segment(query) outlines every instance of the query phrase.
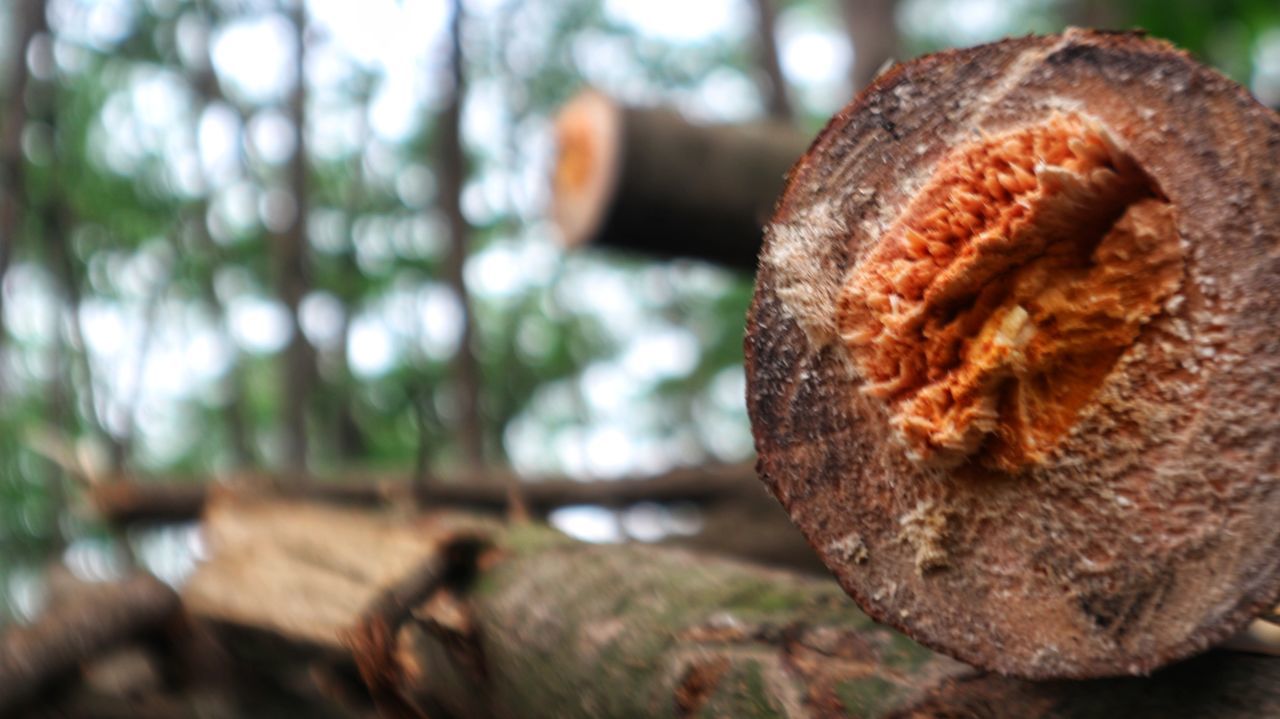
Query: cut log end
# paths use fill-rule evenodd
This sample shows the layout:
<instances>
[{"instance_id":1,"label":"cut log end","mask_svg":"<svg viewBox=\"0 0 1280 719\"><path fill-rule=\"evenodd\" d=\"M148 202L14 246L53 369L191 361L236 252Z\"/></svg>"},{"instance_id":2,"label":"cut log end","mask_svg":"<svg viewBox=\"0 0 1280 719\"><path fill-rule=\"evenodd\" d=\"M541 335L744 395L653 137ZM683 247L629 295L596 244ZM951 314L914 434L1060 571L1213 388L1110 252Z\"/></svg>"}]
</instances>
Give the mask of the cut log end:
<instances>
[{"instance_id":1,"label":"cut log end","mask_svg":"<svg viewBox=\"0 0 1280 719\"><path fill-rule=\"evenodd\" d=\"M587 245L660 258L695 258L738 269L755 270L764 223L770 214L789 168L807 147L808 135L772 121L729 125L698 124L669 109L626 107L596 92L587 90L572 100L559 114L555 127L558 149L551 179L551 213L560 231L561 242L568 247Z\"/></svg>"},{"instance_id":2,"label":"cut log end","mask_svg":"<svg viewBox=\"0 0 1280 719\"><path fill-rule=\"evenodd\" d=\"M561 240L566 247L575 248L587 243L600 229L617 183L622 141L622 110L615 102L599 92L588 90L578 94L561 110L555 121L555 133L557 152L552 174L552 217L561 231Z\"/></svg>"},{"instance_id":3,"label":"cut log end","mask_svg":"<svg viewBox=\"0 0 1280 719\"><path fill-rule=\"evenodd\" d=\"M1041 459L1070 428L1118 358L1179 285L1182 272L1182 253L1171 207L1137 165L1116 147L1107 132L1076 115L1054 115L1041 123L965 143L948 153L923 189L916 193L876 246L848 275L836 303L837 327L867 393L883 400L896 435L914 461L945 466L971 461L1012 472Z\"/></svg>"},{"instance_id":4,"label":"cut log end","mask_svg":"<svg viewBox=\"0 0 1280 719\"><path fill-rule=\"evenodd\" d=\"M763 478L850 594L871 614L933 647L986 669L1035 678L1145 673L1233 634L1280 595L1276 435L1280 390L1271 379L1280 368L1276 237L1280 227L1280 120L1232 82L1161 42L1133 34L1072 30L1061 36L1031 37L925 57L884 74L835 118L794 170L766 236L746 341L749 404Z\"/></svg>"}]
</instances>

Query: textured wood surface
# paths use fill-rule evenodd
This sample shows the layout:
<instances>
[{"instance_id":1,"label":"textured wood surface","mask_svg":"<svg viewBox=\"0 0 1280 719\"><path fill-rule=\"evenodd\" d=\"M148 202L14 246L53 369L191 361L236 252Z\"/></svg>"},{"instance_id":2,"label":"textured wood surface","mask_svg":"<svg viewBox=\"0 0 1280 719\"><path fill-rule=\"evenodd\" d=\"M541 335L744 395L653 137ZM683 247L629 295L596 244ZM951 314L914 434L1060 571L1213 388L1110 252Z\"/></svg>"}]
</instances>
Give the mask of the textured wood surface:
<instances>
[{"instance_id":1,"label":"textured wood surface","mask_svg":"<svg viewBox=\"0 0 1280 719\"><path fill-rule=\"evenodd\" d=\"M944 652L984 668L1034 678L1140 674L1205 649L1239 629L1280 595L1280 457L1276 443L1280 353L1280 120L1237 85L1166 44L1134 34L1070 30L1063 36L1030 37L929 56L890 70L836 116L794 170L766 236L746 341L749 404L763 479L847 590L869 614ZM955 147L1047 120L1066 113L1098 125L1151 181L1153 195L1172 206L1184 265L1177 290L1141 328L1051 445L1012 470L970 458L948 464L914 460L892 421L892 403L870 393L836 318L846 281L872 254Z\"/></svg>"}]
</instances>

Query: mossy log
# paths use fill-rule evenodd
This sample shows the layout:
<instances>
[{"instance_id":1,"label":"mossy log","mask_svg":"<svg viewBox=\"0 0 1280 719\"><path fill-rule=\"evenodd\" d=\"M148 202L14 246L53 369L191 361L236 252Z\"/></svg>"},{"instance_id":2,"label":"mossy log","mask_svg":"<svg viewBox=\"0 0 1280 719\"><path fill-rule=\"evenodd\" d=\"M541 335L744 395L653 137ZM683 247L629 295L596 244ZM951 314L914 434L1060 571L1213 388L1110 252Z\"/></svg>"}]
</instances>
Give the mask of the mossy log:
<instances>
[{"instance_id":1,"label":"mossy log","mask_svg":"<svg viewBox=\"0 0 1280 719\"><path fill-rule=\"evenodd\" d=\"M301 504L227 497L210 505L205 522L212 555L184 589L183 598L192 616L220 629L223 637L254 647L266 671L281 671L283 656L349 657L377 685L373 699L382 707L399 701L410 707L443 706L457 716L539 717L716 716L800 716L815 710L834 716L876 715L922 696L925 688L967 671L964 666L935 654L859 613L832 582L661 547L585 545L537 524L508 528L455 515L394 519L370 513ZM388 594L422 576L423 568L448 578L414 600L408 621L390 620L393 647L365 641ZM440 566L443 552L485 536L489 549L466 560L470 566Z\"/></svg>"},{"instance_id":2,"label":"mossy log","mask_svg":"<svg viewBox=\"0 0 1280 719\"><path fill-rule=\"evenodd\" d=\"M224 496L209 505L205 528L212 554L182 593L192 615L260 673L298 675L297 666L322 662L359 666L374 704L391 715L526 717L822 717L957 716L986 707L993 716L1080 716L1084 706L1099 715L1247 717L1280 710L1280 659L1219 653L1148 679L1038 684L978 673L866 618L832 582L661 547L579 544L539 524L505 526L456 514L396 516L298 503Z\"/></svg>"}]
</instances>

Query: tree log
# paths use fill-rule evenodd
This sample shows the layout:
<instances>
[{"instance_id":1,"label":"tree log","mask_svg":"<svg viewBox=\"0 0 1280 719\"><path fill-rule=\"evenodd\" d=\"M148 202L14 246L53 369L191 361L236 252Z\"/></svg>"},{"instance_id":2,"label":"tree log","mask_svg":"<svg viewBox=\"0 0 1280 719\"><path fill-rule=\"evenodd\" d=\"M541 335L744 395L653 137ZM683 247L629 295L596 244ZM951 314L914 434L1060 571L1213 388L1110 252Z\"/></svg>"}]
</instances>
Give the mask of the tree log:
<instances>
[{"instance_id":1,"label":"tree log","mask_svg":"<svg viewBox=\"0 0 1280 719\"><path fill-rule=\"evenodd\" d=\"M665 257L695 257L748 272L755 269L764 224L783 185L785 174L808 144L809 136L781 123L706 126L690 123L672 110L627 108L596 92L586 90L564 107L555 123L559 150L553 177L553 214L567 246L594 245Z\"/></svg>"},{"instance_id":2,"label":"tree log","mask_svg":"<svg viewBox=\"0 0 1280 719\"><path fill-rule=\"evenodd\" d=\"M1061 680L1037 682L984 674L948 680L925 699L893 716L900 719L979 717L986 719L1021 719L1032 716L1057 719L1096 719L1100 717L1158 717L1162 719L1198 719L1203 718L1280 716L1280 659L1221 651L1214 651L1170 666L1146 678L1127 677L1078 681Z\"/></svg>"},{"instance_id":3,"label":"tree log","mask_svg":"<svg viewBox=\"0 0 1280 719\"><path fill-rule=\"evenodd\" d=\"M180 522L198 520L210 492L219 488L252 491L271 486L277 496L368 507L402 501L415 496L427 506L494 512L506 511L508 482L519 481L529 511L541 518L558 508L577 504L619 508L643 502L692 502L703 506L733 501L756 505L768 495L759 488L752 465L740 464L679 468L654 476L585 482L561 477L516 477L506 470L493 469L461 473L415 488L408 474L390 473L346 472L341 480L317 481L306 487L279 475L240 471L222 481L205 475L177 478L124 475L97 482L89 492L96 515L113 524Z\"/></svg>"},{"instance_id":4,"label":"tree log","mask_svg":"<svg viewBox=\"0 0 1280 719\"><path fill-rule=\"evenodd\" d=\"M536 525L504 527L451 514L393 520L375 513L222 496L210 506L205 525L213 552L183 593L193 616L216 630L231 647L250 647L262 674L288 672L298 657L322 655L357 663L409 711L428 702L457 716L530 717L723 716L745 717L1014 716L1255 717L1280 712L1280 659L1215 652L1144 679L1030 682L977 673L868 620L831 583L654 546L583 546ZM378 618L387 620L391 645L369 649L367 629ZM487 541L488 551L445 554L461 542Z\"/></svg>"},{"instance_id":5,"label":"tree log","mask_svg":"<svg viewBox=\"0 0 1280 719\"><path fill-rule=\"evenodd\" d=\"M768 232L746 339L749 405L763 479L860 606L927 645L984 668L1034 678L1142 674L1220 642L1280 598L1280 455L1276 454L1280 316L1280 119L1232 82L1164 43L1135 34L1070 30L1063 36L1030 37L929 56L889 71L836 116L793 172Z\"/></svg>"},{"instance_id":6,"label":"tree log","mask_svg":"<svg viewBox=\"0 0 1280 719\"><path fill-rule=\"evenodd\" d=\"M228 484L205 477L188 477L182 480L123 478L94 486L89 493L96 515L115 526L196 521L212 491L226 491L305 500L350 508L417 505L422 508L464 510L493 515L508 512L507 490L497 481L519 481L532 517L544 519L556 509L577 505L590 505L620 510L644 503L696 505L702 525L695 534L670 536L663 543L824 576L828 571L785 513L759 485L749 464L677 469L650 477L586 482L560 478L524 480L493 470L417 487L404 474L361 475L340 483L318 481L302 486L271 475L239 475ZM741 532L742 526L752 526L752 532ZM266 494L260 487L277 487Z\"/></svg>"},{"instance_id":7,"label":"tree log","mask_svg":"<svg viewBox=\"0 0 1280 719\"><path fill-rule=\"evenodd\" d=\"M139 574L117 582L85 585L73 596L53 607L31 625L10 627L0 638L0 714L6 714L38 696L43 691L72 675L82 663L111 648L158 629L174 618L179 608L178 597L169 587L150 576Z\"/></svg>"},{"instance_id":8,"label":"tree log","mask_svg":"<svg viewBox=\"0 0 1280 719\"><path fill-rule=\"evenodd\" d=\"M373 514L290 503L223 498L210 505L205 524L213 553L182 593L190 612L233 638L253 635L257 645L308 647L328 655L344 653L410 707L437 701L458 716L537 717L669 716L782 716L812 707L843 714L901 705L964 668L869 620L853 608L833 583L658 547L582 545L535 524L506 529L448 514L394 521ZM445 551L486 536L493 548L462 566L441 560ZM380 621L393 628L390 648L367 641L370 626ZM404 588L416 586L429 591L411 599Z\"/></svg>"}]
</instances>

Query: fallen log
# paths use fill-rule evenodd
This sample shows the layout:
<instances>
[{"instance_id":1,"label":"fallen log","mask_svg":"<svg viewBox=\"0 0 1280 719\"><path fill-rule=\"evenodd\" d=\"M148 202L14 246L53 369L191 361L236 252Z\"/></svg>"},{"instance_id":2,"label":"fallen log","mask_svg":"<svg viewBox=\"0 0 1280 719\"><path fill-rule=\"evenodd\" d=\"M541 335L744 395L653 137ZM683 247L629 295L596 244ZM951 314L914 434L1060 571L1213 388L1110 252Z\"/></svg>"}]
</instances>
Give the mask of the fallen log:
<instances>
[{"instance_id":1,"label":"fallen log","mask_svg":"<svg viewBox=\"0 0 1280 719\"><path fill-rule=\"evenodd\" d=\"M766 122L738 125L697 125L670 110L627 107L597 92L585 90L564 107L556 121L558 152L552 180L552 214L568 247L587 244L664 257L695 257L741 270L754 271L765 222L782 187L785 174L808 144L810 137L781 122Z\"/></svg>"},{"instance_id":2,"label":"fallen log","mask_svg":"<svg viewBox=\"0 0 1280 719\"><path fill-rule=\"evenodd\" d=\"M507 527L453 513L393 518L367 511L226 496L210 505L204 526L212 554L182 594L194 618L214 631L259 676L299 673L296 667L322 660L358 665L380 707L417 712L425 703L458 716L530 717L691 716L780 717L975 717L1255 717L1280 713L1280 659L1217 651L1143 679L1034 682L975 672L871 621L849 603L833 583L653 546L583 546L538 525Z\"/></svg>"},{"instance_id":3,"label":"fallen log","mask_svg":"<svg viewBox=\"0 0 1280 719\"><path fill-rule=\"evenodd\" d=\"M667 537L665 543L825 576L827 570L783 512L758 484L751 465L716 465L678 469L650 477L586 482L560 478L524 479L519 485L531 516L544 519L555 509L581 504L622 510L643 503L697 505L702 526L694 535ZM195 521L211 492L226 491L305 500L347 507L412 506L501 514L507 512L506 482L513 478L498 469L417 484L404 475L356 473L339 480L314 479L303 485L275 475L242 473L224 481L207 477L166 478L122 476L91 486L88 497L96 515L114 526ZM749 524L753 532L740 531Z\"/></svg>"},{"instance_id":4,"label":"fallen log","mask_svg":"<svg viewBox=\"0 0 1280 719\"><path fill-rule=\"evenodd\" d=\"M492 469L452 475L417 484L406 474L350 471L333 478L315 478L306 486L288 476L256 472L241 472L224 479L210 476L167 477L117 476L95 483L88 491L96 516L117 525L193 521L200 516L210 492L226 488L336 504L371 507L415 499L425 505L490 512L507 511L509 481L518 481L524 502L534 516L545 516L557 508L574 505L590 505L618 508L645 502L689 502L706 505L730 501L754 502L768 496L758 487L751 464L683 467L653 476L601 481L581 481L558 477L513 477L509 470Z\"/></svg>"},{"instance_id":5,"label":"fallen log","mask_svg":"<svg viewBox=\"0 0 1280 719\"><path fill-rule=\"evenodd\" d=\"M583 545L536 524L508 528L452 514L393 519L371 513L287 502L225 497L210 504L204 524L213 558L201 566L182 594L191 616L216 628L232 645L248 635L265 672L282 671L281 652L263 652L263 647L288 647L359 664L381 706L438 703L458 716L539 717L794 715L809 706L834 715L868 713L904 703L965 668L869 621L829 582L659 547Z\"/></svg>"},{"instance_id":6,"label":"fallen log","mask_svg":"<svg viewBox=\"0 0 1280 719\"><path fill-rule=\"evenodd\" d=\"M66 597L31 624L10 627L0 638L0 714L7 715L62 681L74 676L82 664L104 652L162 628L176 617L179 607L178 597L169 587L149 575L138 574L116 582L85 584L72 596Z\"/></svg>"},{"instance_id":7,"label":"fallen log","mask_svg":"<svg viewBox=\"0 0 1280 719\"><path fill-rule=\"evenodd\" d=\"M1280 276L1280 119L1232 82L1164 43L1135 34L1071 30L1062 36L1030 37L929 56L886 72L834 119L794 170L768 232L746 339L749 405L763 479L847 590L869 614L948 654L985 668L1033 678L1142 674L1218 643L1280 600L1280 462L1277 458Z\"/></svg>"}]
</instances>

